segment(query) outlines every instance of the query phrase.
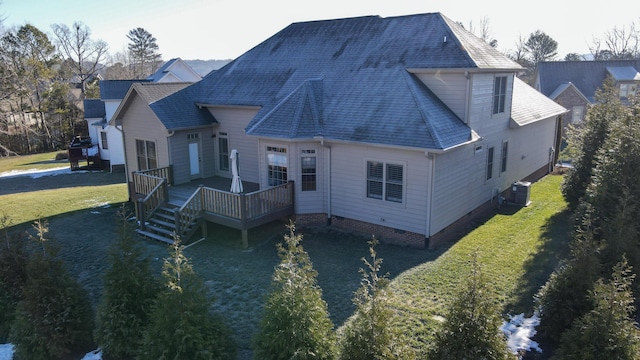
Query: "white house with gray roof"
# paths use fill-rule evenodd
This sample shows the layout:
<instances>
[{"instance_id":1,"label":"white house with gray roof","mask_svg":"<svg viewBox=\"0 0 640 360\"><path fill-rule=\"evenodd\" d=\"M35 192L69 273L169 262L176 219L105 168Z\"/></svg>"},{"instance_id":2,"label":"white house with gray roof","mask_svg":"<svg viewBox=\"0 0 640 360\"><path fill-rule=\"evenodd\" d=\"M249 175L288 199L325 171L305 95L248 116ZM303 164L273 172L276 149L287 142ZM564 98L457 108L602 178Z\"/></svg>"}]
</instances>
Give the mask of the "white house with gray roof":
<instances>
[{"instance_id":1,"label":"white house with gray roof","mask_svg":"<svg viewBox=\"0 0 640 360\"><path fill-rule=\"evenodd\" d=\"M380 239L418 247L446 233L449 226L494 199L518 180L539 178L551 169L555 159L555 138L565 109L515 77L523 68L439 12L387 18L372 16L291 24L222 68L204 77L201 81L174 92L167 88L162 95L150 97L148 83L133 86L112 119L124 130L128 181L133 182L133 172L155 168L171 167L175 186L212 176L230 178L228 155L233 148L240 154L239 171L243 181L256 184L259 189L267 189L292 180L295 193L294 211L299 224L319 221L376 234Z\"/></svg>"}]
</instances>

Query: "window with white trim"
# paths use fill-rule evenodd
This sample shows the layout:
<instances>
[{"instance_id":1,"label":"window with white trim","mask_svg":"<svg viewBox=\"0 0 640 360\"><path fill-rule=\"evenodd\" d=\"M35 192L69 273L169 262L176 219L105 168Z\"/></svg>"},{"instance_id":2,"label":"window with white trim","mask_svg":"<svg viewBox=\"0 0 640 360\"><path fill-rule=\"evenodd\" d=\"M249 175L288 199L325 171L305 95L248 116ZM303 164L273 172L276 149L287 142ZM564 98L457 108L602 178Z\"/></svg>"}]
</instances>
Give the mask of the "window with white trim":
<instances>
[{"instance_id":1,"label":"window with white trim","mask_svg":"<svg viewBox=\"0 0 640 360\"><path fill-rule=\"evenodd\" d=\"M219 132L218 144L219 164L219 169L222 171L229 171L229 150L227 132Z\"/></svg>"},{"instance_id":2,"label":"window with white trim","mask_svg":"<svg viewBox=\"0 0 640 360\"><path fill-rule=\"evenodd\" d=\"M575 124L576 123L580 123L583 119L585 106L574 106L572 109L572 117L571 122Z\"/></svg>"},{"instance_id":3,"label":"window with white trim","mask_svg":"<svg viewBox=\"0 0 640 360\"><path fill-rule=\"evenodd\" d=\"M508 141L504 141L502 144L501 161L501 173L505 172L507 168L508 148Z\"/></svg>"},{"instance_id":4,"label":"window with white trim","mask_svg":"<svg viewBox=\"0 0 640 360\"><path fill-rule=\"evenodd\" d=\"M494 80L493 105L493 109L492 114L504 113L505 111L506 94L507 82L507 76L496 76Z\"/></svg>"},{"instance_id":5,"label":"window with white trim","mask_svg":"<svg viewBox=\"0 0 640 360\"><path fill-rule=\"evenodd\" d=\"M267 177L269 186L275 186L283 184L288 181L288 166L287 149L282 147L267 146L267 160L268 172Z\"/></svg>"},{"instance_id":6,"label":"window with white trim","mask_svg":"<svg viewBox=\"0 0 640 360\"><path fill-rule=\"evenodd\" d=\"M316 163L316 149L303 149L301 157L301 185L302 191L316 191L317 174Z\"/></svg>"},{"instance_id":7,"label":"window with white trim","mask_svg":"<svg viewBox=\"0 0 640 360\"><path fill-rule=\"evenodd\" d=\"M486 180L490 180L493 176L492 172L493 168L494 156L494 147L489 147L487 150L487 161L486 176Z\"/></svg>"},{"instance_id":8,"label":"window with white trim","mask_svg":"<svg viewBox=\"0 0 640 360\"><path fill-rule=\"evenodd\" d=\"M138 166L138 170L142 171L143 170L154 169L158 167L156 151L156 145L154 141L142 140L136 139L136 150Z\"/></svg>"},{"instance_id":9,"label":"window with white trim","mask_svg":"<svg viewBox=\"0 0 640 360\"><path fill-rule=\"evenodd\" d=\"M102 149L107 150L108 148L108 141L107 134L105 131L101 131L100 134L102 146Z\"/></svg>"},{"instance_id":10,"label":"window with white trim","mask_svg":"<svg viewBox=\"0 0 640 360\"><path fill-rule=\"evenodd\" d=\"M404 172L404 166L402 165L373 161L367 161L367 197L387 201L401 203L403 202Z\"/></svg>"}]
</instances>

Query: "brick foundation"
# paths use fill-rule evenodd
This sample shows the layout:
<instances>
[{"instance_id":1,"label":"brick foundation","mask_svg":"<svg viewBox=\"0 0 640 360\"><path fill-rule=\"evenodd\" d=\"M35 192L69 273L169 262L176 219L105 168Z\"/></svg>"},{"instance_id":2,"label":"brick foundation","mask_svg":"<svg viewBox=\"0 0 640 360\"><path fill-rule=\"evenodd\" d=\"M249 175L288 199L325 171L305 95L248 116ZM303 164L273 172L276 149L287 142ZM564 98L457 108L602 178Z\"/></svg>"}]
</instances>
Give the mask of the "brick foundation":
<instances>
[{"instance_id":1,"label":"brick foundation","mask_svg":"<svg viewBox=\"0 0 640 360\"><path fill-rule=\"evenodd\" d=\"M424 235L361 221L337 216L332 216L330 226L359 233L367 237L374 236L381 242L396 245L417 248L426 248L426 243ZM328 226L328 221L327 214L298 214L296 217L296 227L301 228L313 226Z\"/></svg>"}]
</instances>

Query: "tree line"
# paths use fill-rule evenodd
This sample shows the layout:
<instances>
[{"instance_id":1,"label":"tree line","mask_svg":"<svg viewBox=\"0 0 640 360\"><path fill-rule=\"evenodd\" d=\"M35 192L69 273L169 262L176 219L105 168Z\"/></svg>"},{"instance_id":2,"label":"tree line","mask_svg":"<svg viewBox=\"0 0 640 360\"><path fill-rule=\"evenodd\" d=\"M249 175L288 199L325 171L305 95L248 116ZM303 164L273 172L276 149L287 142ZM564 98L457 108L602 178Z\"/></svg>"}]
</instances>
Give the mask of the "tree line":
<instances>
[{"instance_id":1,"label":"tree line","mask_svg":"<svg viewBox=\"0 0 640 360\"><path fill-rule=\"evenodd\" d=\"M126 35L130 41L125 56L120 53L110 58L107 42L93 38L89 27L79 21L71 25L52 24L52 36L30 24L6 30L0 36L0 156L20 155L64 149L75 135L89 135L83 112L83 100L87 98L99 98L99 82L100 78L119 79L138 79L145 78L156 70L162 61L156 38L143 28L134 28Z\"/></svg>"}]
</instances>

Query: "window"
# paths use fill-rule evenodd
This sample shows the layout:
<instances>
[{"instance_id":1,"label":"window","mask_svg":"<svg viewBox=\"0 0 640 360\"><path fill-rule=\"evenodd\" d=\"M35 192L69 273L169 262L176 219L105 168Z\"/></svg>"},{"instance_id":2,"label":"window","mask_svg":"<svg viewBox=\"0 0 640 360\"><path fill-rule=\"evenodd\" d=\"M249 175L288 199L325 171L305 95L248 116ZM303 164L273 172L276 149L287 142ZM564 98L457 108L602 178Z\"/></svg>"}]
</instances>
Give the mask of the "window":
<instances>
[{"instance_id":1,"label":"window","mask_svg":"<svg viewBox=\"0 0 640 360\"><path fill-rule=\"evenodd\" d=\"M219 167L221 171L229 171L229 150L227 134L226 132L220 132L219 135L218 145L219 159Z\"/></svg>"},{"instance_id":2,"label":"window","mask_svg":"<svg viewBox=\"0 0 640 360\"><path fill-rule=\"evenodd\" d=\"M136 140L136 149L138 164L138 170L142 171L143 170L153 169L157 168L157 164L156 147L154 141L140 140Z\"/></svg>"},{"instance_id":3,"label":"window","mask_svg":"<svg viewBox=\"0 0 640 360\"><path fill-rule=\"evenodd\" d=\"M275 186L283 184L288 181L287 167L288 163L287 154L286 156L287 150L286 148L274 147L268 146L267 149L268 175L268 186Z\"/></svg>"},{"instance_id":4,"label":"window","mask_svg":"<svg viewBox=\"0 0 640 360\"><path fill-rule=\"evenodd\" d=\"M494 80L493 108L493 114L503 113L505 110L506 92L507 76L497 76Z\"/></svg>"},{"instance_id":5,"label":"window","mask_svg":"<svg viewBox=\"0 0 640 360\"><path fill-rule=\"evenodd\" d=\"M395 164L386 164L381 162L369 161L367 163L367 197L377 199L393 202L402 203L403 199L403 166Z\"/></svg>"},{"instance_id":6,"label":"window","mask_svg":"<svg viewBox=\"0 0 640 360\"><path fill-rule=\"evenodd\" d=\"M506 141L502 143L501 165L501 173L506 171L507 167L508 147L508 141Z\"/></svg>"},{"instance_id":7,"label":"window","mask_svg":"<svg viewBox=\"0 0 640 360\"><path fill-rule=\"evenodd\" d=\"M571 122L574 123L579 123L583 120L584 110L584 106L574 106L572 109L572 117Z\"/></svg>"},{"instance_id":8,"label":"window","mask_svg":"<svg viewBox=\"0 0 640 360\"><path fill-rule=\"evenodd\" d=\"M622 83L619 85L620 89L619 94L621 99L626 99L634 96L636 91L636 86L633 84L628 84Z\"/></svg>"},{"instance_id":9,"label":"window","mask_svg":"<svg viewBox=\"0 0 640 360\"><path fill-rule=\"evenodd\" d=\"M302 175L301 179L302 191L316 191L316 161L315 150L302 150L301 165L301 171Z\"/></svg>"},{"instance_id":10,"label":"window","mask_svg":"<svg viewBox=\"0 0 640 360\"><path fill-rule=\"evenodd\" d=\"M107 133L103 131L101 132L100 133L101 141L102 145L102 149L107 150L108 148L108 144Z\"/></svg>"},{"instance_id":11,"label":"window","mask_svg":"<svg viewBox=\"0 0 640 360\"><path fill-rule=\"evenodd\" d=\"M494 157L494 147L489 147L487 153L487 165L486 176L486 180L490 180L492 178L492 174Z\"/></svg>"}]
</instances>

